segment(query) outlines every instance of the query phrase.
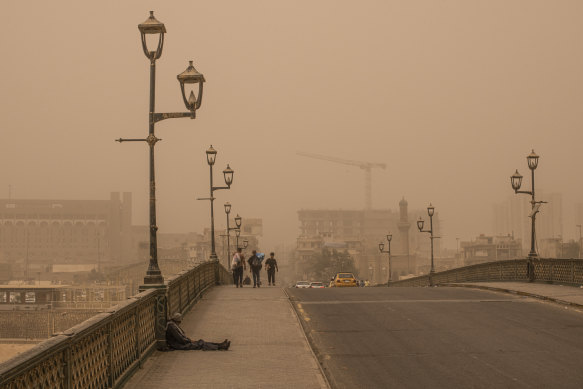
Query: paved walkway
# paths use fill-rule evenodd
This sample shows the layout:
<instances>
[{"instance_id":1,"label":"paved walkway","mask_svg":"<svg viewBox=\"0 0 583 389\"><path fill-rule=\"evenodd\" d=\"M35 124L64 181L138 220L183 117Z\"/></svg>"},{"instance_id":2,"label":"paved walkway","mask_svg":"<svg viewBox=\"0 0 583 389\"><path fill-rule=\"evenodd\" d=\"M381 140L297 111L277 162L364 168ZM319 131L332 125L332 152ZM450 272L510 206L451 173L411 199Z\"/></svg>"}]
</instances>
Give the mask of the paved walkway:
<instances>
[{"instance_id":1,"label":"paved walkway","mask_svg":"<svg viewBox=\"0 0 583 389\"><path fill-rule=\"evenodd\" d=\"M465 283L447 284L450 286L457 286L478 288L530 296L544 300L551 301L576 307L583 308L583 287L555 285L556 284L518 282L476 282L474 283Z\"/></svg>"},{"instance_id":2,"label":"paved walkway","mask_svg":"<svg viewBox=\"0 0 583 389\"><path fill-rule=\"evenodd\" d=\"M133 389L164 388L312 388L322 389L328 387L293 309L284 291L277 287L266 287L255 289L251 287L238 288L225 286L212 288L185 317L181 326L192 339L220 342L226 338L232 340L230 351L185 351L155 352L124 387Z\"/></svg>"}]
</instances>

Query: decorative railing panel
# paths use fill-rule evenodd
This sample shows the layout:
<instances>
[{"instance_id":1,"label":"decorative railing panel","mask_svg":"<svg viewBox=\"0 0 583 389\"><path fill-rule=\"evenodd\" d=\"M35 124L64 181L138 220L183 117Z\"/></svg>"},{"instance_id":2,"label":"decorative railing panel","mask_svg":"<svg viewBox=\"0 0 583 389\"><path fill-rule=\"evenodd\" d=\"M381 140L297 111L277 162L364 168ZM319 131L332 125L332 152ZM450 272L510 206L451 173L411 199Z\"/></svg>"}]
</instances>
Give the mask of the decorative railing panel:
<instances>
[{"instance_id":1,"label":"decorative railing panel","mask_svg":"<svg viewBox=\"0 0 583 389\"><path fill-rule=\"evenodd\" d=\"M119 388L139 365L160 342L164 343L163 334L168 312L186 312L200 297L202 292L213 285L222 281L228 284L231 279L227 270L220 265L209 262L188 270L168 280L165 287L148 289L112 308L106 313L99 314L37 345L31 349L5 362L0 364L0 389L57 388Z\"/></svg>"},{"instance_id":2,"label":"decorative railing panel","mask_svg":"<svg viewBox=\"0 0 583 389\"><path fill-rule=\"evenodd\" d=\"M439 284L461 282L507 281L528 281L527 265L528 259L517 259L484 263L435 273L433 275L433 284ZM568 284L583 284L583 260L579 259L533 259L532 262L534 266L534 281ZM426 286L430 285L430 279L428 274L423 276L392 282L391 281L390 286Z\"/></svg>"},{"instance_id":3,"label":"decorative railing panel","mask_svg":"<svg viewBox=\"0 0 583 389\"><path fill-rule=\"evenodd\" d=\"M136 331L137 324L135 312L130 311L122 314L120 318L111 324L111 346L112 350L111 361L111 373L114 381L118 379L129 366L136 360L137 354L136 340L137 336Z\"/></svg>"},{"instance_id":4,"label":"decorative railing panel","mask_svg":"<svg viewBox=\"0 0 583 389\"><path fill-rule=\"evenodd\" d=\"M108 383L108 360L107 356L108 350L108 334L105 327L99 329L88 334L84 337L70 346L70 352L71 370L70 374L73 387L81 389L88 388L106 388Z\"/></svg>"}]
</instances>

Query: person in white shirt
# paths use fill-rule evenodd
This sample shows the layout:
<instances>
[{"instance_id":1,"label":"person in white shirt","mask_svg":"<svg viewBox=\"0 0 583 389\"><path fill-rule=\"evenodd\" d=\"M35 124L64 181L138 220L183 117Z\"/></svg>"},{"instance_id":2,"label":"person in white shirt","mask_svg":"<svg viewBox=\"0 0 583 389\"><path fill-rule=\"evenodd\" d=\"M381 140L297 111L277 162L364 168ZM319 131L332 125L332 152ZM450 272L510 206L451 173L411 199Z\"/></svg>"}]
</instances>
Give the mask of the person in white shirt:
<instances>
[{"instance_id":1,"label":"person in white shirt","mask_svg":"<svg viewBox=\"0 0 583 389\"><path fill-rule=\"evenodd\" d=\"M237 252L234 254L231 266L231 269L233 273L233 280L236 287L243 287L243 274L246 267L243 254L241 248L237 248Z\"/></svg>"}]
</instances>

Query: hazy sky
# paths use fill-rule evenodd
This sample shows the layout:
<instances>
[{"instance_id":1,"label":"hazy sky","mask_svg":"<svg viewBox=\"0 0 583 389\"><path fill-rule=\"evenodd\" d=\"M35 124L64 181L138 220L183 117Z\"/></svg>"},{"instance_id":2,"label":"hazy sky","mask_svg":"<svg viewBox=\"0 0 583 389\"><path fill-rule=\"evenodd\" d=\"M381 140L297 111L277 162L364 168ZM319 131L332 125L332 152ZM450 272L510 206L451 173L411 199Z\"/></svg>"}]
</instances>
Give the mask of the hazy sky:
<instances>
[{"instance_id":1,"label":"hazy sky","mask_svg":"<svg viewBox=\"0 0 583 389\"><path fill-rule=\"evenodd\" d=\"M525 157L533 147L541 157L537 174L537 189L563 193L566 238L574 238L573 205L583 201L582 169L583 85L583 1L387 1L272 1L3 1L4 32L0 36L2 80L0 91L2 122L0 197L7 197L9 184L15 198L107 199L111 191L133 191L135 223L148 223L148 153L146 144L113 142L118 137L139 138L147 136L149 64L143 53L137 27L152 9L167 29L163 55L157 63L157 112L184 111L176 75L184 70L191 59L206 79L203 102L195 120L173 119L157 123L156 135L164 140L156 146L158 224L161 232L200 231L209 224L209 204L194 198L208 195L209 175L205 151L211 143L218 151L214 182L222 183L222 170L228 162L236 173L232 190L216 192L217 229L224 226L223 202L230 201L234 211L244 217L263 217L265 250L281 241L292 244L298 233L297 210L302 208L359 209L364 206L364 172L357 168L296 156L298 150L357 160L387 163L387 170L373 170L373 208L396 208L404 195L412 208L424 208L431 201L445 223L444 245L455 248L455 237L467 240L492 230L491 205L513 195L508 178L517 167L530 185Z\"/></svg>"}]
</instances>

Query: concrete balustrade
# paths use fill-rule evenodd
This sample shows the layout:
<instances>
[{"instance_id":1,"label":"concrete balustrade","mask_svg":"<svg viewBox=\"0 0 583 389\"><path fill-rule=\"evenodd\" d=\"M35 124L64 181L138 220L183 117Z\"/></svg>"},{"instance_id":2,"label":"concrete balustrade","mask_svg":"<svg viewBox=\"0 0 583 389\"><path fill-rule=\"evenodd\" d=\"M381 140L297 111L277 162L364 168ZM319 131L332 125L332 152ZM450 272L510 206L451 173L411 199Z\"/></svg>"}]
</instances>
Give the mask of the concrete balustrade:
<instances>
[{"instance_id":1,"label":"concrete balustrade","mask_svg":"<svg viewBox=\"0 0 583 389\"><path fill-rule=\"evenodd\" d=\"M449 283L464 282L497 281L529 281L527 271L528 259L517 259L511 260L499 261L484 263L433 273L433 285ZM534 281L541 282L558 283L568 285L583 285L583 259L552 259L538 258L532 260L534 267ZM430 286L429 274L423 276L391 282L388 286Z\"/></svg>"}]
</instances>

